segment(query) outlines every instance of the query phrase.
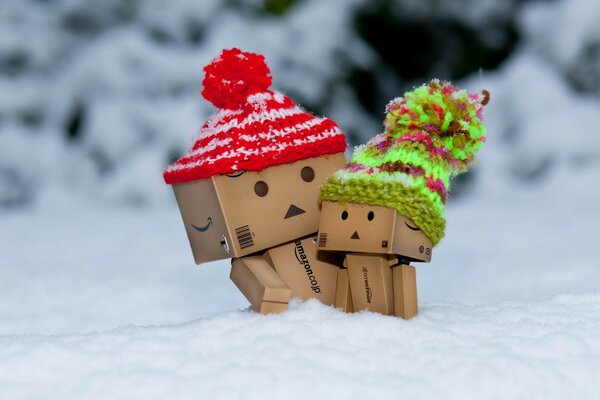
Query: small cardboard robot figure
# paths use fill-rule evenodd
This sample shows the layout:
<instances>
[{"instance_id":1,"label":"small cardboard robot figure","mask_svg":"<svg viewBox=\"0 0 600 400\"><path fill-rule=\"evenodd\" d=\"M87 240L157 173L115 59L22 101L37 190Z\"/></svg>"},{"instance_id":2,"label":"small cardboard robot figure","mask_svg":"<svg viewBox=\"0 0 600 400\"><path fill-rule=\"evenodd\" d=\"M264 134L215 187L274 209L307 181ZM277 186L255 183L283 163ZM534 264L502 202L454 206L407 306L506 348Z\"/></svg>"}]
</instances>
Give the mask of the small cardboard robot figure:
<instances>
[{"instance_id":1,"label":"small cardboard robot figure","mask_svg":"<svg viewBox=\"0 0 600 400\"><path fill-rule=\"evenodd\" d=\"M344 265L347 269L339 273L336 306L348 311L369 310L408 319L417 314L416 272L409 262L430 262L432 249L444 235L445 223L444 214L451 178L466 170L485 141L485 128L482 123L482 109L490 98L486 90L481 94L470 94L447 83L434 80L407 93L404 97L392 100L387 106L384 132L356 149L348 166L332 175L321 189L322 210L318 240L319 249L346 252Z\"/></svg>"},{"instance_id":2,"label":"small cardboard robot figure","mask_svg":"<svg viewBox=\"0 0 600 400\"><path fill-rule=\"evenodd\" d=\"M269 89L272 79L263 56L232 49L226 50L205 68L203 96L219 109L203 126L191 150L164 171L164 180L173 187L196 264L233 257L231 278L257 311L265 313L286 311L290 297L316 298L326 304L334 304L337 276L342 260L329 252L317 252L316 237L320 215L319 204L319 188L332 173L345 165L346 138L335 122L326 118L318 118L297 106L290 98Z\"/></svg>"}]
</instances>

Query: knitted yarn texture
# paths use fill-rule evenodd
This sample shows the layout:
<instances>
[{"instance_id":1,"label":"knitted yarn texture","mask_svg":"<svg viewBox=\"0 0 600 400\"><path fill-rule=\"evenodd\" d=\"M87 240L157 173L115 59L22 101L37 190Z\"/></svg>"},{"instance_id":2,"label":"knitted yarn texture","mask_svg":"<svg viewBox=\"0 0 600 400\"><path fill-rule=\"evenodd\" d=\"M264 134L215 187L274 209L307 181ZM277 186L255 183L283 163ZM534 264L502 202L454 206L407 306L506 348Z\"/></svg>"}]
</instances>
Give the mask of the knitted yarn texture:
<instances>
[{"instance_id":1,"label":"knitted yarn texture","mask_svg":"<svg viewBox=\"0 0 600 400\"><path fill-rule=\"evenodd\" d=\"M485 141L486 130L482 122L482 110L489 100L489 92L477 94L458 89L450 83L433 80L429 84L418 87L391 101L386 107L385 130L365 144L356 148L352 157L346 168L335 173L321 189L321 200L378 205L395 208L403 215L411 219L429 238L435 246L444 236L445 225L444 212L452 177L466 171L468 166L474 163L476 154Z\"/></svg>"},{"instance_id":2,"label":"knitted yarn texture","mask_svg":"<svg viewBox=\"0 0 600 400\"><path fill-rule=\"evenodd\" d=\"M231 174L246 170L257 171L270 167L328 154L344 152L346 148L345 136L336 123L328 118L319 118L303 110L285 95L269 89L272 81L271 73L262 55L246 52L234 48L225 50L206 67L202 95L220 110L204 123L192 148L163 172L164 181L168 184L184 183L217 175Z\"/></svg>"}]
</instances>

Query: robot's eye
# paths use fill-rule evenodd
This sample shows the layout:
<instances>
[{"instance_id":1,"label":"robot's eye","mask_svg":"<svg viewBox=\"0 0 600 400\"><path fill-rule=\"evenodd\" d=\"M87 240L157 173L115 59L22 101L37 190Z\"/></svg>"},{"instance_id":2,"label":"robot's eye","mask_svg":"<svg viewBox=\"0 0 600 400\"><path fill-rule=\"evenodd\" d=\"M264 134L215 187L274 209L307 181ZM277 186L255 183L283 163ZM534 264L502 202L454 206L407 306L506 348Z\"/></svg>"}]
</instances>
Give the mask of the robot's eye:
<instances>
[{"instance_id":1,"label":"robot's eye","mask_svg":"<svg viewBox=\"0 0 600 400\"><path fill-rule=\"evenodd\" d=\"M416 227L414 227L405 222L404 222L406 226L410 229L414 231L420 231L420 228Z\"/></svg>"},{"instance_id":2,"label":"robot's eye","mask_svg":"<svg viewBox=\"0 0 600 400\"><path fill-rule=\"evenodd\" d=\"M347 219L349 215L347 211L343 211L341 214L341 218L342 220L346 220Z\"/></svg>"},{"instance_id":3,"label":"robot's eye","mask_svg":"<svg viewBox=\"0 0 600 400\"><path fill-rule=\"evenodd\" d=\"M368 215L367 216L368 220L371 221L374 219L375 215L376 214L372 211L369 211Z\"/></svg>"},{"instance_id":4,"label":"robot's eye","mask_svg":"<svg viewBox=\"0 0 600 400\"><path fill-rule=\"evenodd\" d=\"M254 186L254 190L256 195L260 197L263 197L267 195L269 189L267 183L263 181L258 181Z\"/></svg>"},{"instance_id":5,"label":"robot's eye","mask_svg":"<svg viewBox=\"0 0 600 400\"><path fill-rule=\"evenodd\" d=\"M302 179L306 182L310 182L314 180L315 174L313 168L306 166L301 171L301 175Z\"/></svg>"},{"instance_id":6,"label":"robot's eye","mask_svg":"<svg viewBox=\"0 0 600 400\"><path fill-rule=\"evenodd\" d=\"M244 170L240 171L234 172L230 174L226 174L226 176L231 178L235 178L239 177L245 173L245 171Z\"/></svg>"}]
</instances>

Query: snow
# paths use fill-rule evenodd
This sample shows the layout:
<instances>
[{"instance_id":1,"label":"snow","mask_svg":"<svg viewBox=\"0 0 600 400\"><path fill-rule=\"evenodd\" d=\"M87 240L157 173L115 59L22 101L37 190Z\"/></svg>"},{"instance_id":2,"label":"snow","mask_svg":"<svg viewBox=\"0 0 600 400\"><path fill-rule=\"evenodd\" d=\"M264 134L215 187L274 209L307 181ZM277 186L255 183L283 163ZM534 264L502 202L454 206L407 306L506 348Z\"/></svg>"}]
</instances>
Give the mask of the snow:
<instances>
[{"instance_id":1,"label":"snow","mask_svg":"<svg viewBox=\"0 0 600 400\"><path fill-rule=\"evenodd\" d=\"M178 210L174 207L160 209L144 207L136 211L81 202L59 193L45 201L49 204L28 212L0 214L0 290L3 300L0 304L0 334L59 334L111 329L117 326L178 323L246 307L247 303L228 278L230 264L227 260L195 266ZM541 301L565 293L600 292L600 254L594 250L600 233L600 210L597 205L598 189L587 182L600 180L600 167L572 176L558 174L544 183L510 190L489 184L484 193L465 193L462 201L452 201L448 208L446 236L434 250L431 264L417 264L420 303L450 301L470 305L493 304L506 300ZM167 185L156 183L165 197L173 195Z\"/></svg>"},{"instance_id":2,"label":"snow","mask_svg":"<svg viewBox=\"0 0 600 400\"><path fill-rule=\"evenodd\" d=\"M536 399L593 398L598 394L600 371L600 294L562 296L539 303L512 302L491 306L468 307L449 303L433 303L423 307L419 316L410 322L366 312L348 315L313 301L294 305L286 314L265 316L247 311L237 311L178 325L140 327L130 326L82 335L44 336L38 335L0 337L2 397L11 399L32 398L56 399L107 398L185 399L200 398L288 399L327 398L354 399L371 398L477 399L486 398Z\"/></svg>"},{"instance_id":3,"label":"snow","mask_svg":"<svg viewBox=\"0 0 600 400\"><path fill-rule=\"evenodd\" d=\"M63 208L54 206L51 210L41 209L33 213L3 217L0 236L2 259L0 267L2 300L0 306L0 334L16 334L31 333L60 334L70 332L87 332L100 329L110 329L120 325L177 323L246 305L243 298L228 279L229 261L195 267L177 209L159 212L138 212L65 203Z\"/></svg>"},{"instance_id":4,"label":"snow","mask_svg":"<svg viewBox=\"0 0 600 400\"><path fill-rule=\"evenodd\" d=\"M526 186L501 193L501 188L471 195L449 206L447 236L434 251L431 264L417 264L420 315L411 322L371 313L347 314L313 302L294 302L289 311L281 315L261 316L247 309L248 304L228 278L229 261L221 261L195 267L177 209L142 208L138 211L78 203L63 195L30 212L0 214L0 294L0 398L20 399L131 398L302 398L311 397L346 398L545 399L595 399L600 388L600 255L595 250L600 219L597 203L589 201L598 191L585 183L600 178L600 169L593 169L570 180L558 175L534 188Z\"/></svg>"},{"instance_id":5,"label":"snow","mask_svg":"<svg viewBox=\"0 0 600 400\"><path fill-rule=\"evenodd\" d=\"M274 88L296 99L298 94L312 102L330 96L326 116L362 135L362 142L378 133L382 122L370 120L348 87L326 85L345 58L367 69L377 56L348 28L353 9L363 1L303 1L282 19L235 14L220 1L175 0L166 9L157 1L142 2L135 10L116 0L94 3L77 0L35 1L5 0L0 11L0 48L3 59L25 55L24 72L20 76L4 64L0 73L0 206L24 204L30 207L0 209L0 399L143 398L263 398L596 399L600 390L600 253L596 251L600 228L600 101L592 84L577 93L577 82L600 82L593 49L600 39L598 3L593 0L531 2L523 7L518 29L525 41L496 71L483 71L456 83L473 91L488 89L492 98L485 112L489 136L467 183L449 197L446 234L429 264L416 264L420 312L411 322L370 313L345 314L313 302L294 302L287 314L262 316L247 309L248 303L229 279L229 260L195 266L173 195L160 176L171 155L188 151L202 122L215 110L199 97L202 67L224 47L237 46L266 54L274 76ZM462 18L472 26L485 26L496 14L514 13L513 2L471 0ZM63 131L79 105L84 108L81 137L67 140ZM77 19L90 17L89 31L78 31ZM455 15L465 8L447 4L441 12ZM404 5L422 13L424 2L404 1Z\"/></svg>"},{"instance_id":6,"label":"snow","mask_svg":"<svg viewBox=\"0 0 600 400\"><path fill-rule=\"evenodd\" d=\"M49 190L73 190L92 199L100 197L115 204L165 204L165 198L156 195L157 191L135 187L135 181L144 178L143 167L150 160L157 161L155 168L162 168L176 155L185 153L202 121L215 111L210 103L201 98L202 68L224 48L236 47L265 54L275 77L273 88L317 104L329 96L323 89L333 77L340 74L340 53L360 66L372 59L369 48L357 38L351 27L352 11L364 0L346 0L302 2L282 18L246 14L240 10L260 8L260 4L240 5L236 12L227 2L213 1L173 0L166 6L157 1L140 2L104 1L90 6L86 0L57 0L49 3L32 0L5 0L0 7L0 135L13 125L63 150L62 161L45 166L43 180L52 179L50 187L29 185L35 177L23 160L15 159L8 143L0 146L0 171L8 169L16 178L9 179L0 174L0 202L12 203L23 197L34 203ZM65 129L77 116L80 122L75 138L67 139ZM348 122L348 126L366 126L364 112L358 112ZM42 145L30 149L30 159L45 158ZM357 108L357 101L348 97L343 101L348 107Z\"/></svg>"},{"instance_id":7,"label":"snow","mask_svg":"<svg viewBox=\"0 0 600 400\"><path fill-rule=\"evenodd\" d=\"M538 2L534 2L525 9L521 17L521 28L536 45L537 50L541 50L544 54L557 60L564 66L575 61L577 56L583 51L585 46L589 44L594 40L600 40L600 30L598 30L598 20L600 16L600 8L595 0L572 0L563 1L550 5ZM560 15L560 23L555 19ZM554 29L547 29L551 25Z\"/></svg>"}]
</instances>

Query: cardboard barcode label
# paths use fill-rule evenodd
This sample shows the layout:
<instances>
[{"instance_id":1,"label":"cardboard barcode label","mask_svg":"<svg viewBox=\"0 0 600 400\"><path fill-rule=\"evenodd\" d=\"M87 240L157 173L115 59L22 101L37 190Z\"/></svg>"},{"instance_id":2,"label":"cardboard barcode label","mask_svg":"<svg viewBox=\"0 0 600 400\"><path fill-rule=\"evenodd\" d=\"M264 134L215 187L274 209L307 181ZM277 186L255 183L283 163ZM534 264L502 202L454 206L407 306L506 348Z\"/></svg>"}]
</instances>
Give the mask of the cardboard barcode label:
<instances>
[{"instance_id":1,"label":"cardboard barcode label","mask_svg":"<svg viewBox=\"0 0 600 400\"><path fill-rule=\"evenodd\" d=\"M327 239L327 233L322 233L319 235L318 246L319 247L326 247Z\"/></svg>"},{"instance_id":2,"label":"cardboard barcode label","mask_svg":"<svg viewBox=\"0 0 600 400\"><path fill-rule=\"evenodd\" d=\"M254 245L252 235L248 225L244 225L246 226L239 227L235 229L237 239L240 247L240 249L244 249L248 247L250 247Z\"/></svg>"}]
</instances>

